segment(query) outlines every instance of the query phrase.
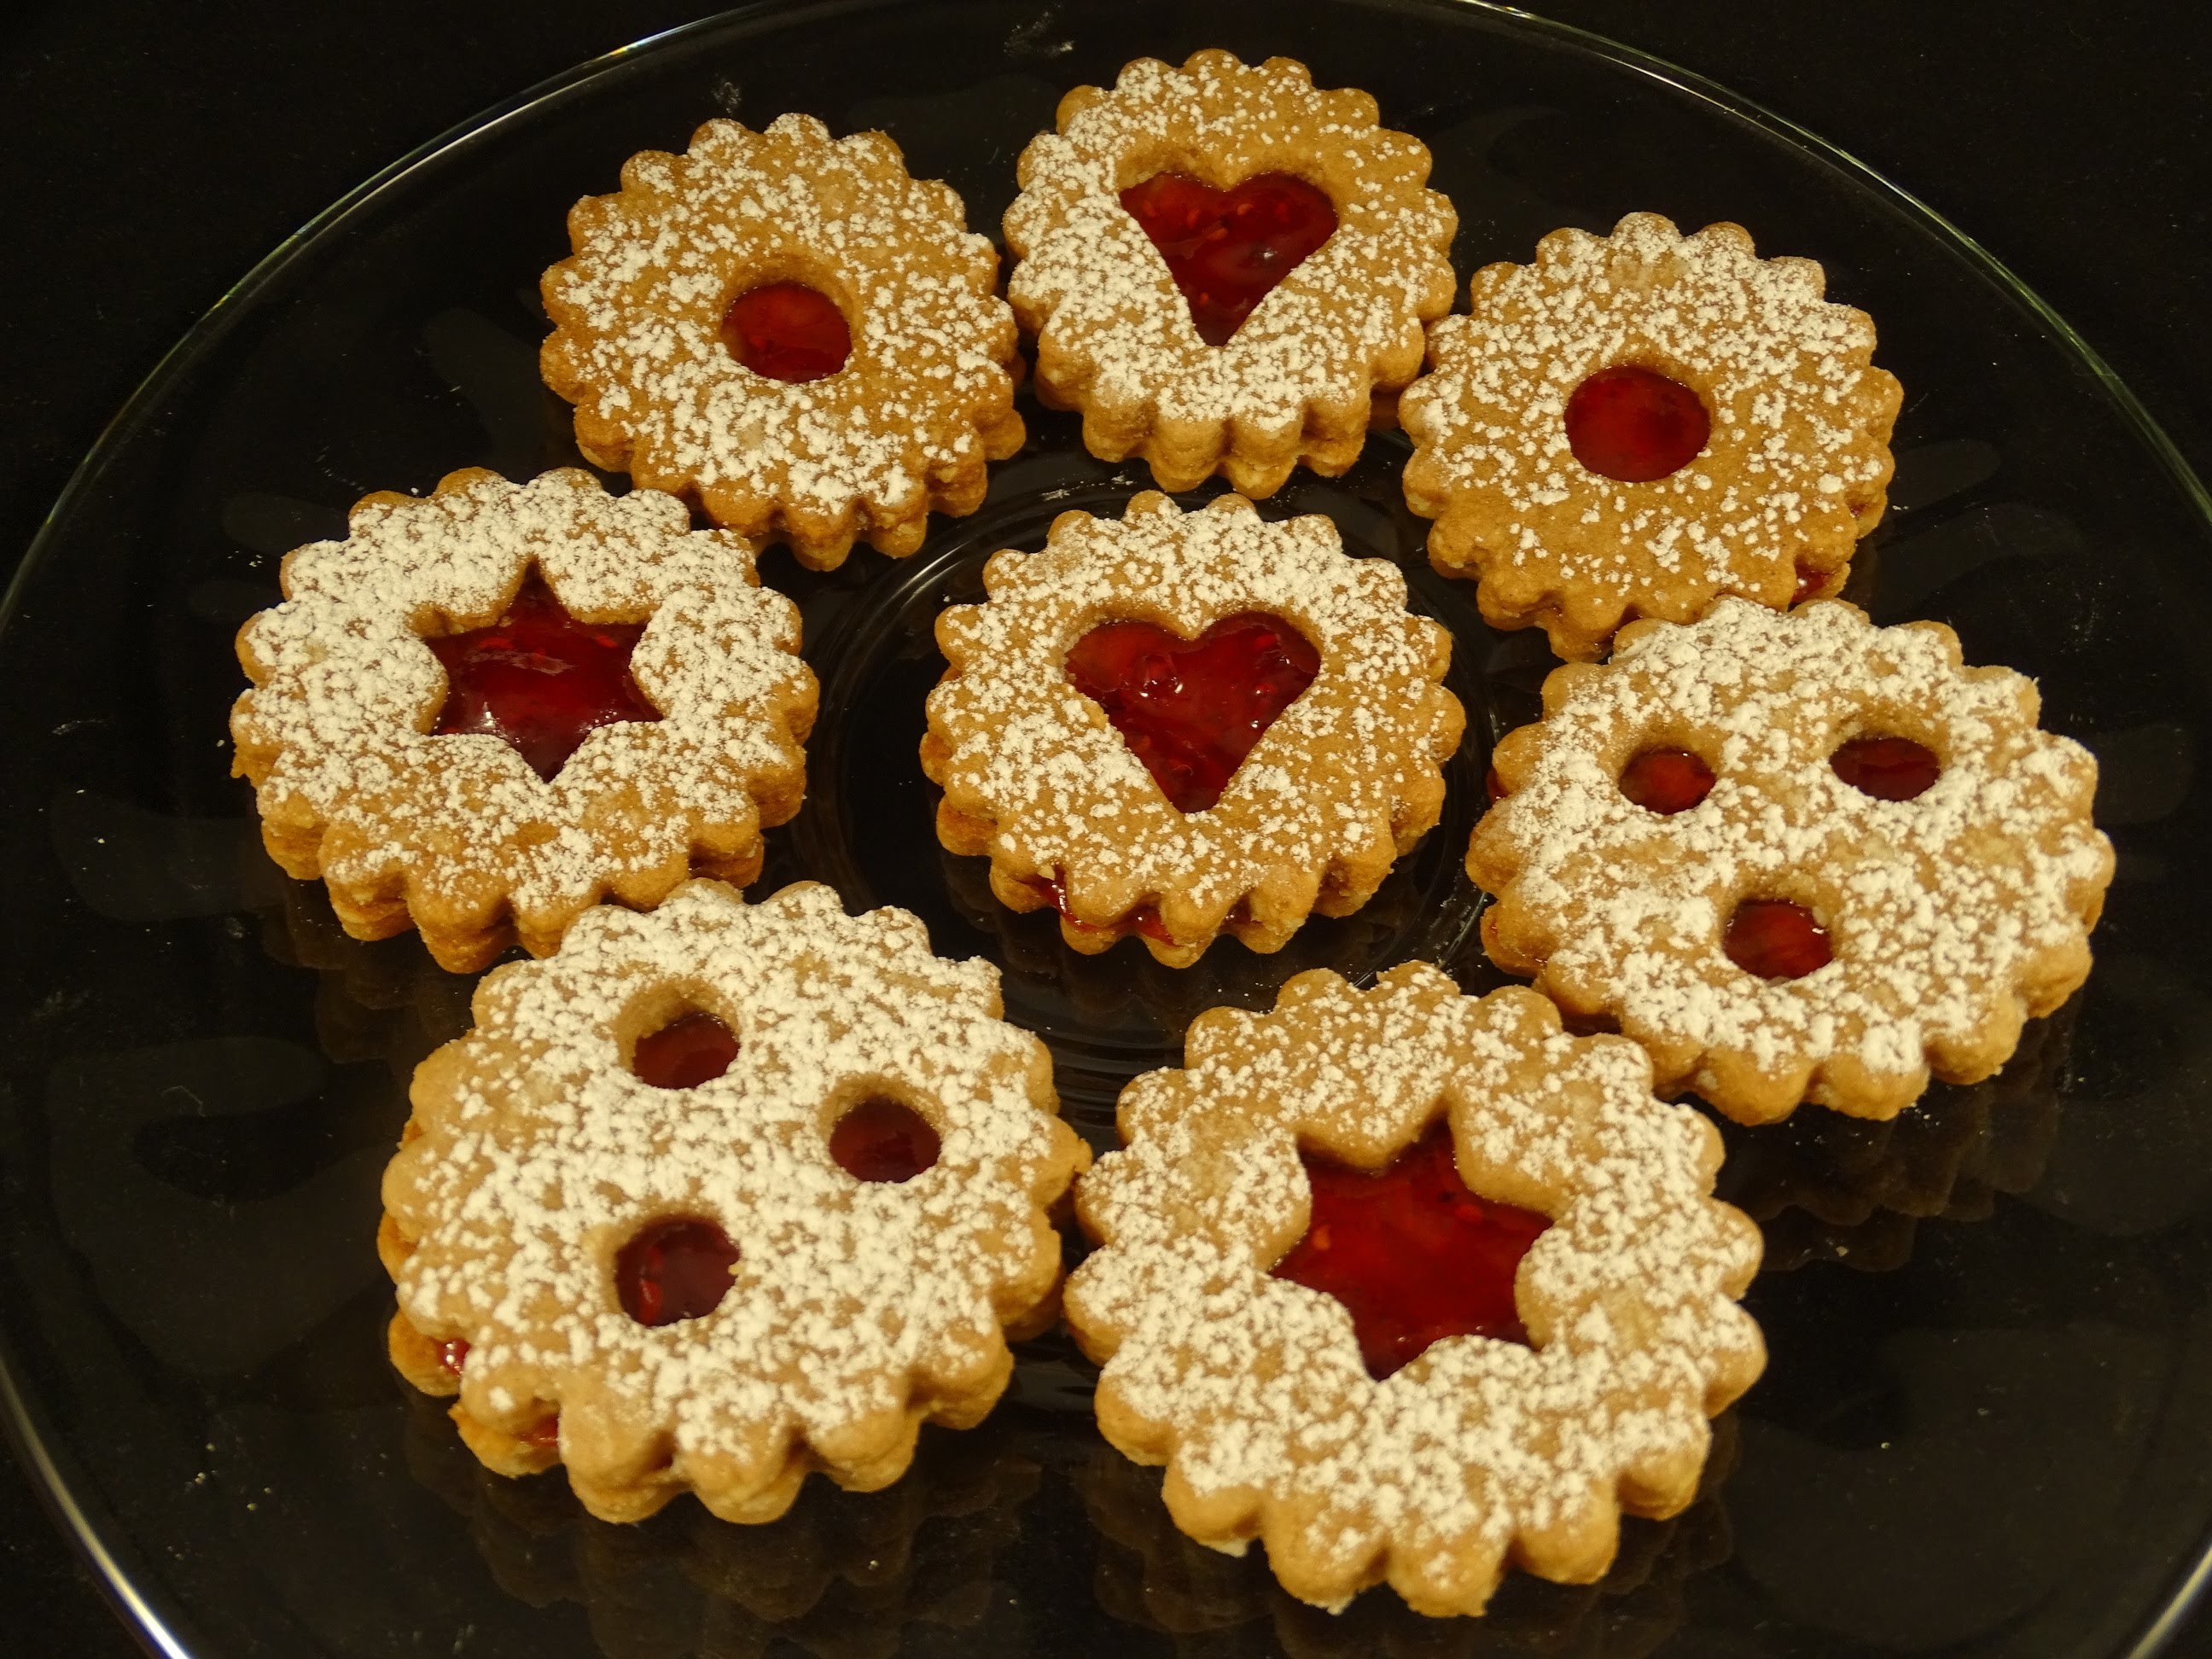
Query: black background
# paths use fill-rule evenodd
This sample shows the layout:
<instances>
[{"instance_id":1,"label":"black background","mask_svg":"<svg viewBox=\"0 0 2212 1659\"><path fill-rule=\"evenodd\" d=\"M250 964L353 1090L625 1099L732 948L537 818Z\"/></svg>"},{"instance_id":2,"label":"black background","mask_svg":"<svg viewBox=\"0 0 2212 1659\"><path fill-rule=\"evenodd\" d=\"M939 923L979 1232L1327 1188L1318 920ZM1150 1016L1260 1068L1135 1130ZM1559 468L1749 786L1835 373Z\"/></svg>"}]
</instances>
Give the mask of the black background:
<instances>
[{"instance_id":1,"label":"black background","mask_svg":"<svg viewBox=\"0 0 2212 1659\"><path fill-rule=\"evenodd\" d=\"M574 63L700 15L695 7L644 0L392 0L315 7L262 0L189 4L72 0L19 8L0 33L0 558L10 566L103 424L191 322L284 236L357 182L448 126ZM1716 78L1853 152L1980 240L2076 326L2141 396L2202 477L2212 473L2212 21L2185 0L2081 6L2076 0L1785 0L1759 5L1737 0L1526 0L1529 9L1607 34ZM20 1474L0 1472L0 1650L95 1659L135 1653ZM2203 1620L2177 1652L2212 1651L2212 1619Z\"/></svg>"}]
</instances>

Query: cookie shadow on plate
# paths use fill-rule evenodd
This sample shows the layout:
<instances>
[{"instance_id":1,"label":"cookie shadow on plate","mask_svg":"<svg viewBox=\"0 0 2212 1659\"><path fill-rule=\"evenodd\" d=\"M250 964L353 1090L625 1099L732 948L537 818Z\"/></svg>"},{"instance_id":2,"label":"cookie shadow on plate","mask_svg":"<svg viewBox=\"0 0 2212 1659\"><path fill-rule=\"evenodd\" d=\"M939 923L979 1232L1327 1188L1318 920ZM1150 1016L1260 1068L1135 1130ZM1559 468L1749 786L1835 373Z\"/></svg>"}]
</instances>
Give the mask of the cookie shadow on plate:
<instances>
[{"instance_id":1,"label":"cookie shadow on plate","mask_svg":"<svg viewBox=\"0 0 2212 1659\"><path fill-rule=\"evenodd\" d=\"M1198 1545L1176 1529L1161 1498L1163 1471L1137 1465L1102 1443L1069 1474L1100 1540L1092 1582L1098 1605L1114 1620L1168 1636L1183 1659L1513 1659L1522 1655L1575 1655L1634 1659L1653 1652L1688 1621L1685 1588L1690 1579L1730 1559L1734 1545L1721 1490L1738 1461L1738 1423L1731 1412L1712 1422L1713 1442L1698 1495L1681 1513L1664 1522L1624 1517L1613 1566L1596 1584L1561 1586L1510 1570L1480 1618L1430 1618L1413 1612L1388 1587L1370 1589L1335 1615L1290 1596L1273 1581L1261 1546L1235 1558Z\"/></svg>"},{"instance_id":2,"label":"cookie shadow on plate","mask_svg":"<svg viewBox=\"0 0 2212 1659\"><path fill-rule=\"evenodd\" d=\"M320 882L283 880L277 906L259 912L263 946L271 959L317 975L313 1020L317 1043L327 1058L340 1065L382 1060L403 1085L421 1060L441 1045L465 1034L471 1024L471 998L480 975L459 976L437 967L417 934L410 931L375 941L359 940L344 932Z\"/></svg>"},{"instance_id":3,"label":"cookie shadow on plate","mask_svg":"<svg viewBox=\"0 0 2212 1659\"><path fill-rule=\"evenodd\" d=\"M1746 1128L1714 1115L1729 1148L1716 1192L1759 1221L1767 1242L1763 1272L1790 1272L1813 1261L1833 1261L1867 1273L1893 1271L1911 1261L1917 1227L1923 1220L1979 1221L1992 1214L1997 1194L2024 1194L2041 1179L2056 1139L2080 997L2079 993L2056 1013L2027 1024L2014 1056L1995 1076L1972 1085L1933 1085L1919 1101L1890 1121L1863 1120L1806 1105L1775 1125Z\"/></svg>"},{"instance_id":4,"label":"cookie shadow on plate","mask_svg":"<svg viewBox=\"0 0 2212 1659\"><path fill-rule=\"evenodd\" d=\"M915 1625L989 1637L994 1563L1019 1534L1022 1511L1040 1485L1041 1468L1010 1431L988 1425L961 1434L925 1428L908 1474L878 1492L843 1492L824 1480L808 1480L790 1511L775 1522L751 1527L720 1521L695 1502L681 1501L635 1526L600 1522L582 1510L558 1471L514 1480L484 1469L461 1443L441 1402L410 1390L404 1457L410 1474L466 1522L471 1540L500 1589L531 1606L580 1605L605 1659L757 1659L784 1643L821 1659L889 1659Z\"/></svg>"}]
</instances>

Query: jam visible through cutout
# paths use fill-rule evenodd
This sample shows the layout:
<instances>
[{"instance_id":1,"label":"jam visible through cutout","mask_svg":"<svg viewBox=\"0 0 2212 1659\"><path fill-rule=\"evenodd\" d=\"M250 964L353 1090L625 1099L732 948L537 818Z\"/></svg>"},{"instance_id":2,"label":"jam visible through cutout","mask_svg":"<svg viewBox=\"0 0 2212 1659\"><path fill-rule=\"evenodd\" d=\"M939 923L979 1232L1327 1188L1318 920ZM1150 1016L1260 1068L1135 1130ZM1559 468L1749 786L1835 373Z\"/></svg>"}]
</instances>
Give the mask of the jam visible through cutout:
<instances>
[{"instance_id":1,"label":"jam visible through cutout","mask_svg":"<svg viewBox=\"0 0 2212 1659\"><path fill-rule=\"evenodd\" d=\"M1912 739L1893 736L1863 736L1845 743L1831 756L1831 767L1843 781L1869 796L1888 801L1905 801L1917 798L1934 784L1942 773L1941 762L1933 751Z\"/></svg>"},{"instance_id":2,"label":"jam visible through cutout","mask_svg":"<svg viewBox=\"0 0 2212 1659\"><path fill-rule=\"evenodd\" d=\"M455 1377L461 1376L471 1344L463 1339L453 1339L438 1343L438 1359L442 1368ZM557 1448L559 1416L556 1413L542 1419L519 1437L525 1443L542 1449Z\"/></svg>"},{"instance_id":3,"label":"jam visible through cutout","mask_svg":"<svg viewBox=\"0 0 2212 1659\"><path fill-rule=\"evenodd\" d=\"M1187 303L1198 334L1210 347L1225 345L1253 311L1291 270L1327 242L1337 226L1337 214L1328 195L1299 178L1280 173L1258 175L1224 192L1183 174L1161 173L1121 191L1121 203L1159 251Z\"/></svg>"},{"instance_id":4,"label":"jam visible through cutout","mask_svg":"<svg viewBox=\"0 0 2212 1659\"><path fill-rule=\"evenodd\" d=\"M715 1310L730 1287L739 1251L719 1226L705 1218L666 1218L648 1224L621 1248L616 1261L616 1285L620 1304L629 1317L644 1326L659 1327L705 1316Z\"/></svg>"},{"instance_id":5,"label":"jam visible through cutout","mask_svg":"<svg viewBox=\"0 0 2212 1659\"><path fill-rule=\"evenodd\" d=\"M506 740L544 781L551 781L591 731L616 723L659 721L662 714L645 698L630 674L630 658L645 623L586 623L572 618L534 568L501 619L489 627L424 640L447 673L448 690L433 730L435 735L486 733Z\"/></svg>"},{"instance_id":6,"label":"jam visible through cutout","mask_svg":"<svg viewBox=\"0 0 2212 1659\"><path fill-rule=\"evenodd\" d=\"M1077 919L1069 911L1064 888L1057 879L1037 877L1024 878L1028 885L1040 893L1070 925L1086 933L1128 931L1171 945L1176 942L1159 918L1155 906L1149 902L1140 904L1125 915L1120 922L1102 927Z\"/></svg>"},{"instance_id":7,"label":"jam visible through cutout","mask_svg":"<svg viewBox=\"0 0 2212 1659\"><path fill-rule=\"evenodd\" d=\"M1178 811L1188 813L1212 808L1249 751L1279 714L1307 689L1319 671L1319 653L1293 626L1266 613L1246 611L1220 619L1196 640L1183 640L1147 622L1126 620L1104 623L1078 641L1066 660L1068 678L1079 691L1094 700Z\"/></svg>"},{"instance_id":8,"label":"jam visible through cutout","mask_svg":"<svg viewBox=\"0 0 2212 1659\"><path fill-rule=\"evenodd\" d=\"M638 1039L633 1050L632 1071L643 1083L665 1090L688 1090L726 1074L740 1048L735 1033L714 1014L693 1010Z\"/></svg>"},{"instance_id":9,"label":"jam visible through cutout","mask_svg":"<svg viewBox=\"0 0 2212 1659\"><path fill-rule=\"evenodd\" d=\"M1689 463L1704 449L1711 434L1710 415L1692 390L1665 375L1632 365L1618 365L1601 370L1583 380L1571 396L1564 415L1567 435L1576 459L1589 471L1620 482L1649 482L1667 477Z\"/></svg>"},{"instance_id":10,"label":"jam visible through cutout","mask_svg":"<svg viewBox=\"0 0 2212 1659\"><path fill-rule=\"evenodd\" d=\"M1740 902L1727 925L1723 939L1723 950L1731 961L1750 974L1771 981L1801 978L1826 965L1833 957L1830 936L1808 909L1790 901L1753 899Z\"/></svg>"},{"instance_id":11,"label":"jam visible through cutout","mask_svg":"<svg viewBox=\"0 0 2212 1659\"><path fill-rule=\"evenodd\" d=\"M726 311L720 330L725 345L739 363L760 375L787 382L805 383L825 378L842 369L849 356L852 337L844 315L834 302L813 288L791 281L757 286L733 300Z\"/></svg>"},{"instance_id":12,"label":"jam visible through cutout","mask_svg":"<svg viewBox=\"0 0 2212 1659\"><path fill-rule=\"evenodd\" d=\"M1638 753L1623 770L1619 781L1622 793L1633 803L1657 814L1674 815L1696 806L1707 796L1714 782L1714 774L1705 762L1694 753L1679 749L1658 749Z\"/></svg>"},{"instance_id":13,"label":"jam visible through cutout","mask_svg":"<svg viewBox=\"0 0 2212 1659\"><path fill-rule=\"evenodd\" d=\"M1273 1270L1273 1275L1335 1296L1351 1312L1366 1369L1379 1382L1447 1336L1476 1334L1525 1344L1528 1340L1514 1298L1515 1275L1522 1256L1551 1222L1540 1213L1480 1199L1465 1186L1457 1171L1449 1124L1442 1121L1379 1173L1362 1172L1302 1152L1311 1194L1311 1218L1306 1234Z\"/></svg>"},{"instance_id":14,"label":"jam visible through cutout","mask_svg":"<svg viewBox=\"0 0 2212 1659\"><path fill-rule=\"evenodd\" d=\"M873 1183L896 1183L908 1181L935 1164L941 1147L939 1135L927 1121L904 1104L885 1097L873 1096L859 1103L839 1119L829 1137L831 1158L859 1181Z\"/></svg>"}]
</instances>

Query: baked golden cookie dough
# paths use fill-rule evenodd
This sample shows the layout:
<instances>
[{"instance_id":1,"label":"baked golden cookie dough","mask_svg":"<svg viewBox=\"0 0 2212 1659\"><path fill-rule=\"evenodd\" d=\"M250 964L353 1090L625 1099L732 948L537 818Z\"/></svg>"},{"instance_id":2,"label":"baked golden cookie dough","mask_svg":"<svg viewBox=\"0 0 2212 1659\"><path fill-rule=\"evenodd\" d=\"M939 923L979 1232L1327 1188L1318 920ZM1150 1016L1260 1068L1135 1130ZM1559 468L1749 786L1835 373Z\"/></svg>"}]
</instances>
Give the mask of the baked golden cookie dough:
<instances>
[{"instance_id":1,"label":"baked golden cookie dough","mask_svg":"<svg viewBox=\"0 0 2212 1659\"><path fill-rule=\"evenodd\" d=\"M1078 1214L1099 1246L1070 1278L1065 1315L1102 1372L1095 1401L1101 1431L1133 1461L1167 1466L1164 1497L1177 1526L1198 1541L1235 1553L1258 1538L1279 1582L1301 1600L1339 1607L1367 1585L1387 1581L1419 1613L1480 1613L1509 1561L1556 1581L1593 1583L1613 1560L1621 1512L1667 1516L1694 1497L1717 1415L1758 1376L1765 1359L1759 1328L1736 1304L1759 1262L1759 1232L1744 1215L1711 1197L1722 1140L1707 1119L1652 1097L1648 1059L1623 1038L1566 1036L1553 1005L1517 987L1476 1000L1426 963L1395 968L1366 992L1322 969L1291 980L1267 1016L1217 1008L1190 1028L1186 1067L1141 1076L1121 1097L1122 1150L1105 1155L1078 1187ZM1358 1171L1388 1170L1439 1133L1462 1194L1440 1210L1425 1188L1405 1197L1443 1221L1458 1209L1519 1206L1543 1224L1510 1283L1524 1341L1477 1333L1443 1336L1377 1381L1368 1332L1339 1295L1281 1276L1291 1255L1352 1249L1353 1239L1324 1237L1313 1158Z\"/></svg>"},{"instance_id":2,"label":"baked golden cookie dough","mask_svg":"<svg viewBox=\"0 0 2212 1659\"><path fill-rule=\"evenodd\" d=\"M1831 599L1784 614L1729 598L1689 626L1646 621L1621 630L1611 663L1560 667L1544 684L1544 718L1504 738L1492 755L1500 799L1473 833L1468 872L1498 901L1484 914L1483 941L1498 967L1528 975L1576 1019L1613 1023L1650 1051L1662 1094L1692 1089L1739 1122L1771 1122L1808 1100L1858 1117L1890 1118L1920 1095L1931 1075L1968 1084L1993 1074L2015 1049L2025 1019L2052 1012L2082 982L2114 855L2089 817L2097 763L2079 744L2039 729L2035 685L2008 668L1963 666L1957 636L1935 622L1875 628L1856 607Z\"/></svg>"},{"instance_id":3,"label":"baked golden cookie dough","mask_svg":"<svg viewBox=\"0 0 2212 1659\"><path fill-rule=\"evenodd\" d=\"M959 517L976 510L986 490L986 462L1012 456L1024 435L1011 399L1020 370L1012 314L995 293L997 257L988 239L965 230L963 205L947 185L909 177L896 144L879 131L834 139L818 119L787 113L758 134L727 119L701 126L684 155L645 151L624 163L620 192L580 201L568 217L574 253L544 273L543 299L556 328L540 353L545 382L575 407L576 442L588 460L696 504L713 521L751 537L786 540L809 567L839 566L856 538L895 557L918 549L931 511ZM748 323L756 300L781 305ZM826 357L805 349L827 329Z\"/></svg>"},{"instance_id":4,"label":"baked golden cookie dough","mask_svg":"<svg viewBox=\"0 0 2212 1659\"><path fill-rule=\"evenodd\" d=\"M575 916L603 898L647 908L695 872L748 884L762 867L761 829L792 817L805 793L803 749L817 703L815 678L799 656L800 618L790 600L758 585L752 544L730 532L694 532L682 502L651 490L611 497L588 472L562 469L520 486L474 468L448 475L427 499L380 492L356 505L346 538L295 549L283 562L284 603L247 621L236 646L252 686L231 714L235 771L252 780L268 852L295 878L325 880L339 921L355 938L374 940L416 927L441 968L474 972L517 940L538 956L552 951ZM564 708L569 730L549 749L533 700L593 675L608 706ZM507 738L482 721L441 733L441 716L465 706L505 717ZM565 672L534 674L517 662L544 664L540 645L576 652ZM492 693L479 700L459 682L465 670L483 671ZM501 631L519 621L554 637L516 639ZM457 648L472 661L441 662Z\"/></svg>"},{"instance_id":5,"label":"baked golden cookie dough","mask_svg":"<svg viewBox=\"0 0 2212 1659\"><path fill-rule=\"evenodd\" d=\"M1060 1271L1060 1240L1045 1214L1090 1153L1058 1115L1044 1045L1003 1021L994 970L935 958L919 921L894 908L848 917L828 887L800 883L755 906L718 883L696 882L647 915L604 906L580 921L556 957L496 970L477 990L475 1031L435 1053L416 1072L408 1133L386 1174L380 1251L398 1287L391 1352L399 1371L423 1391L458 1396L454 1420L480 1460L505 1474L563 1464L580 1501L603 1520L640 1520L685 1489L727 1521L772 1521L789 1506L810 1469L859 1491L885 1486L906 1470L922 1421L970 1427L990 1411L1012 1371L1007 1339L1051 1322ZM704 1019L722 1026L721 1066L667 1074L647 1059ZM885 1115L908 1121L902 1167L888 1170L847 1142L847 1125Z\"/></svg>"},{"instance_id":6,"label":"baked golden cookie dough","mask_svg":"<svg viewBox=\"0 0 2212 1659\"><path fill-rule=\"evenodd\" d=\"M1430 332L1430 372L1405 393L1399 412L1415 448L1402 480L1409 506L1436 522L1428 545L1439 571L1476 579L1481 613L1496 628L1543 627L1563 659L1595 659L1620 623L1638 617L1692 622L1719 595L1738 595L1778 609L1840 589L1856 544L1881 518L1893 465L1887 444L1902 393L1895 377L1871 364L1875 325L1863 312L1824 300L1821 267L1803 258L1759 258L1741 227L1719 222L1686 237L1657 215L1629 214L1607 238L1565 228L1543 238L1533 264L1491 264L1472 279L1469 313L1443 319Z\"/></svg>"},{"instance_id":7,"label":"baked golden cookie dough","mask_svg":"<svg viewBox=\"0 0 2212 1659\"><path fill-rule=\"evenodd\" d=\"M1316 90L1306 66L1282 58L1249 66L1224 51L1203 50L1176 68L1149 58L1130 63L1111 88L1078 87L1060 101L1056 131L1033 139L1018 162L1022 192L1005 216L1006 245L1018 258L1007 294L1024 329L1036 337L1038 397L1049 406L1081 410L1085 445L1103 460L1142 456L1161 489L1187 491L1217 471L1248 496L1271 495L1298 465L1332 477L1345 471L1422 362L1424 327L1449 309L1455 280L1447 258L1457 221L1449 202L1425 187L1431 157L1417 139L1379 126L1374 98L1356 89ZM1146 201L1151 190L1173 190L1175 200Z\"/></svg>"}]
</instances>

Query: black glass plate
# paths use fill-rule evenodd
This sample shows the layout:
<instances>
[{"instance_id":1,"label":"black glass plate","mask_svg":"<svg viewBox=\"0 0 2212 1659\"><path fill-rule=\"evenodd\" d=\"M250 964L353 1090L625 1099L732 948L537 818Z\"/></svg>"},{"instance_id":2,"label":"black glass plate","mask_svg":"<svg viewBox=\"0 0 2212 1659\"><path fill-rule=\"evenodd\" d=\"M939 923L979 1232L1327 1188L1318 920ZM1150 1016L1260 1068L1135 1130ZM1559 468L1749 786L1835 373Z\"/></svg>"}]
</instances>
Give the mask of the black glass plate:
<instances>
[{"instance_id":1,"label":"black glass plate","mask_svg":"<svg viewBox=\"0 0 2212 1659\"><path fill-rule=\"evenodd\" d=\"M2198 751L2212 732L2212 513L2140 410L2057 320L1955 232L1845 159L1721 94L1583 37L1502 11L1401 0L1033 3L849 3L731 14L593 64L413 158L304 230L191 333L99 446L27 565L0 645L9 969L27 993L8 1028L0 1115L0 1309L15 1426L120 1598L169 1652L210 1655L1263 1654L2100 1655L2148 1651L2190 1592L2212 1511L2212 890ZM1767 1224L1771 1262L1748 1297L1772 1346L1769 1374L1724 1422L1706 1493L1674 1523L1630 1522L1614 1573L1582 1590L1511 1580L1485 1621L1427 1624L1379 1591L1334 1620L1277 1595L1263 1568L1189 1547L1164 1521L1157 1482L1103 1447L1088 1417L1090 1373L1063 1339L1027 1344L1009 1401L981 1431L927 1437L914 1476L866 1498L812 1486L789 1519L760 1529L720 1526L688 1501L633 1529L582 1516L557 1475L514 1484L482 1474L381 1356L391 1293L371 1245L412 1064L465 1024L468 982L439 973L410 938L361 945L263 858L225 737L236 624L272 599L277 556L339 528L354 498L484 464L518 477L574 459L562 407L538 385L537 275L566 251L563 213L641 148L679 148L703 118L811 111L841 131L880 125L995 230L1019 149L1070 86L1206 45L1298 57L1427 141L1461 217L1457 268L1527 256L1541 233L1639 210L1750 225L1765 252L1809 254L1881 325L1881 358L1906 385L1892 514L1857 560L1851 591L1883 621L1931 616L1959 629L1970 655L2038 676L2048 723L2094 749L2119 863L2089 986L1989 1085L1942 1091L1894 1127L1827 1118L1732 1136L1724 1189ZM1495 635L1429 567L1397 488L1403 441L1381 436L1341 481L1299 477L1265 511L1328 514L1355 551L1395 558L1458 640L1453 683L1473 717L1443 823L1359 915L1311 927L1274 958L1224 945L1180 974L1124 945L1091 959L991 902L979 864L939 854L915 754L938 608L973 593L990 550L1036 544L1062 507L1115 509L1146 480L1086 457L1072 420L1030 410L1031 444L995 472L988 504L898 564L866 552L826 576L772 554L766 579L799 599L824 695L805 811L772 839L765 889L803 874L923 916L940 951L1000 963L1010 1014L1051 1041L1069 1115L1103 1146L1120 1083L1176 1057L1188 1018L1216 1002L1261 1007L1289 974L1324 963L1354 975L1423 955L1486 987L1461 859L1492 737L1526 716L1548 660L1540 633Z\"/></svg>"}]
</instances>

